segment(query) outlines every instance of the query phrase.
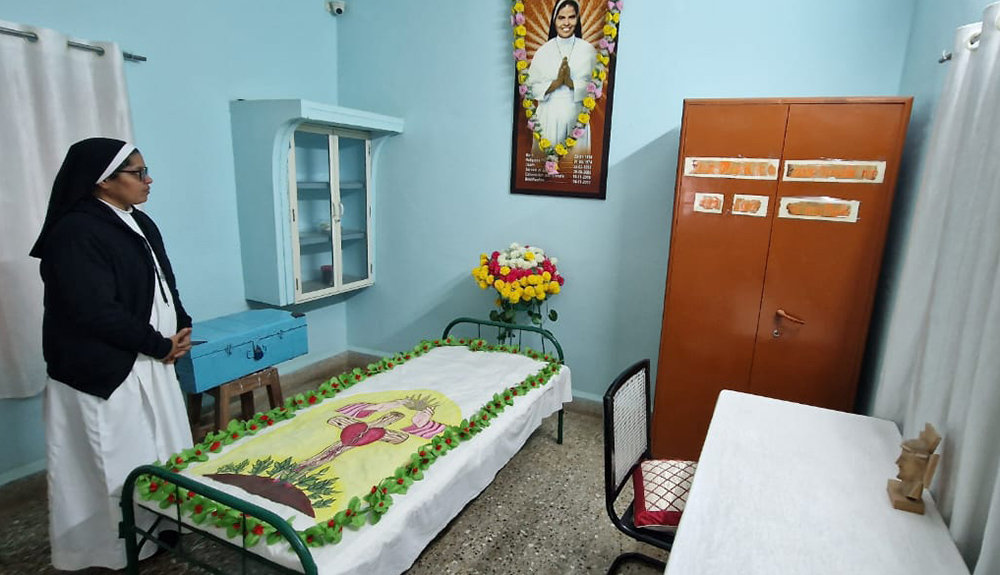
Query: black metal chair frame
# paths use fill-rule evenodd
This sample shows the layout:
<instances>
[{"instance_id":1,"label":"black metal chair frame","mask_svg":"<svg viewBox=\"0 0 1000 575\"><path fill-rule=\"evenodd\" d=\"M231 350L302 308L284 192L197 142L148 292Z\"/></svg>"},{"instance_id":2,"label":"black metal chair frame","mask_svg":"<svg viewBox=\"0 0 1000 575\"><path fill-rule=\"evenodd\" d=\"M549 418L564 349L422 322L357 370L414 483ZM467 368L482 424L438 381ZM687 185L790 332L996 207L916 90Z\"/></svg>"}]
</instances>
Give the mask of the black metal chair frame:
<instances>
[{"instance_id":1,"label":"black metal chair frame","mask_svg":"<svg viewBox=\"0 0 1000 575\"><path fill-rule=\"evenodd\" d=\"M653 532L635 526L633 521L634 513L634 500L630 502L627 511L620 517L613 507L626 483L631 481L633 472L643 459L651 459L650 442L651 407L650 396L650 361L646 359L634 364L621 373L610 386L603 398L604 417L605 477L606 507L608 514L616 528L627 535L637 540L667 551L671 550L673 539L673 532ZM639 459L632 463L629 470L620 481L616 482L614 459L615 440L614 403L618 392L624 384L640 372L644 373L645 425L644 449ZM666 567L664 562L638 552L620 554L608 569L607 574L615 573L620 566L627 562L641 562L657 568L662 571Z\"/></svg>"}]
</instances>

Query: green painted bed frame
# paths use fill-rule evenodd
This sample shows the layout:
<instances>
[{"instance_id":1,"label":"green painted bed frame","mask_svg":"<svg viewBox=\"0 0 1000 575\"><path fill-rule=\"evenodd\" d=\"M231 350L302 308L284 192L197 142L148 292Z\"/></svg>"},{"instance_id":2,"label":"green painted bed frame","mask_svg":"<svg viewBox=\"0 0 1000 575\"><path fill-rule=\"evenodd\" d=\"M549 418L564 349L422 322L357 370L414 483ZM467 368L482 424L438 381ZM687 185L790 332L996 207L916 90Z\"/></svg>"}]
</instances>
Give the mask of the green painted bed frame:
<instances>
[{"instance_id":1,"label":"green painted bed frame","mask_svg":"<svg viewBox=\"0 0 1000 575\"><path fill-rule=\"evenodd\" d=\"M186 550L182 538L173 549L154 533L165 519L167 527L177 528L181 523L181 504L179 500L173 507L175 516L167 515L167 510L156 511L145 508L158 516L148 531L136 525L134 500L136 480L145 475L161 478L184 489L206 497L274 527L288 543L301 562L301 571L291 569L273 562L249 551L246 546L246 517L243 518L241 545L192 526L184 524L184 531L196 532L239 552L241 573L246 573L248 559L265 565L279 573L317 575L317 566L311 553L293 527L275 513L187 477L153 465L143 465L133 470L127 477L123 487L121 500L122 520L119 526L119 537L125 539L127 562L126 575L140 575L139 552L147 542L169 551L177 557L216 575L232 575L232 570L223 571L193 556ZM537 334L541 340L542 352L546 354L546 341L552 343L560 364L565 361L562 348L551 332L539 327L503 323L467 317L460 317L450 322L443 331L442 339L448 337L453 328L463 324L475 325L478 338L483 338L483 328L497 328L496 338L505 338L509 344L520 346L526 332ZM563 444L564 409L559 409L557 443Z\"/></svg>"}]
</instances>

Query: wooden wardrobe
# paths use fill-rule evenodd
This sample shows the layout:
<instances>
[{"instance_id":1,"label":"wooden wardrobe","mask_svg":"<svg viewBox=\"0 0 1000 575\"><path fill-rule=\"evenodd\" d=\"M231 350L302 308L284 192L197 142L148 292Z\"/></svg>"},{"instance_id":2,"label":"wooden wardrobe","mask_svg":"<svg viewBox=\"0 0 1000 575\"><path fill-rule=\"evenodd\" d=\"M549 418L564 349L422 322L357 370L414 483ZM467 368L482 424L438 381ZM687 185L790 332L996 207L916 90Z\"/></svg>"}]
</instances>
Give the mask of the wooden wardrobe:
<instances>
[{"instance_id":1,"label":"wooden wardrobe","mask_svg":"<svg viewBox=\"0 0 1000 575\"><path fill-rule=\"evenodd\" d=\"M685 100L653 414L653 455L661 458L698 459L719 391L731 389L844 411L852 411L912 98Z\"/></svg>"}]
</instances>

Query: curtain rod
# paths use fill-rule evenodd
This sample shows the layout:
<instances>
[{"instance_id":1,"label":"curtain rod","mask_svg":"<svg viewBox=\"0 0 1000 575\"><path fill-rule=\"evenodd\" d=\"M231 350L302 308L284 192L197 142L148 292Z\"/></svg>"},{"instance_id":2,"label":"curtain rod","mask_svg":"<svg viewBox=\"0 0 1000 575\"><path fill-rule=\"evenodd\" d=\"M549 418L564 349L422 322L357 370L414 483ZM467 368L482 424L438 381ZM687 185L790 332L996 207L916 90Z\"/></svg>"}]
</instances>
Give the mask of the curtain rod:
<instances>
[{"instance_id":1,"label":"curtain rod","mask_svg":"<svg viewBox=\"0 0 1000 575\"><path fill-rule=\"evenodd\" d=\"M33 32L7 28L0 25L0 33L20 37L32 42L38 41L39 36ZM80 43L69 40L66 46L96 53L101 57L106 53L103 47ZM139 62L146 62L147 57L127 52L123 52L124 59L128 61Z\"/></svg>"}]
</instances>

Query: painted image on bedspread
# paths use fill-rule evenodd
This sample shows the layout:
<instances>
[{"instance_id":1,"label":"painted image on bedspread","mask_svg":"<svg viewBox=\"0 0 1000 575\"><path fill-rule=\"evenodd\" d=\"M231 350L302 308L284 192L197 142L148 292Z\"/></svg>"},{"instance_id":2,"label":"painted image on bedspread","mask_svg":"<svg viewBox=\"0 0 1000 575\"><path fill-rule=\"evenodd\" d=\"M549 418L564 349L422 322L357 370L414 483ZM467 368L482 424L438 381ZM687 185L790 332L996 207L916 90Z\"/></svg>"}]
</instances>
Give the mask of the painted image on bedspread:
<instances>
[{"instance_id":1,"label":"painted image on bedspread","mask_svg":"<svg viewBox=\"0 0 1000 575\"><path fill-rule=\"evenodd\" d=\"M347 506L350 497L361 496L407 461L413 452L449 426L461 423L461 412L457 405L441 393L428 390L408 390L359 394L336 400L330 400L301 412L287 424L234 447L218 457L190 468L191 473L207 477L296 510L319 521L330 518Z\"/></svg>"}]
</instances>

